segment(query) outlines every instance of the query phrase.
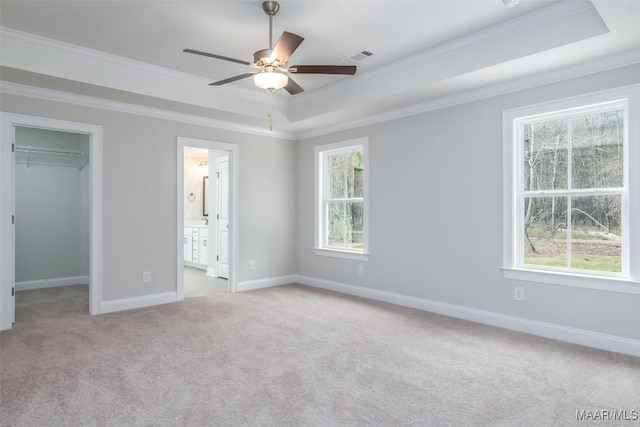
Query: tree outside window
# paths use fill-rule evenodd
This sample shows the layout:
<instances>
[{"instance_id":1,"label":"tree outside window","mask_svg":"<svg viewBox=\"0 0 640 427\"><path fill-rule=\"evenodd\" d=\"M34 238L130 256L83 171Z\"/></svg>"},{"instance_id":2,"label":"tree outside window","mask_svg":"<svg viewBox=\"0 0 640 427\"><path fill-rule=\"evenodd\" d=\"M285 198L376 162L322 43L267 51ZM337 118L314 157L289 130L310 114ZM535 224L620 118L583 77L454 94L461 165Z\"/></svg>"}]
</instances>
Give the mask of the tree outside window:
<instances>
[{"instance_id":1,"label":"tree outside window","mask_svg":"<svg viewBox=\"0 0 640 427\"><path fill-rule=\"evenodd\" d=\"M522 225L523 241L523 263L528 265L611 272L622 272L623 195L625 191L624 168L624 109L617 105L596 108L585 107L584 112L576 111L562 115L554 114L550 117L537 117L533 120L524 119L520 122L523 219Z\"/></svg>"},{"instance_id":2,"label":"tree outside window","mask_svg":"<svg viewBox=\"0 0 640 427\"><path fill-rule=\"evenodd\" d=\"M326 236L327 240L326 245L330 247L363 249L363 154L361 148L354 148L347 151L326 155L326 162L327 178L326 215L327 231Z\"/></svg>"}]
</instances>

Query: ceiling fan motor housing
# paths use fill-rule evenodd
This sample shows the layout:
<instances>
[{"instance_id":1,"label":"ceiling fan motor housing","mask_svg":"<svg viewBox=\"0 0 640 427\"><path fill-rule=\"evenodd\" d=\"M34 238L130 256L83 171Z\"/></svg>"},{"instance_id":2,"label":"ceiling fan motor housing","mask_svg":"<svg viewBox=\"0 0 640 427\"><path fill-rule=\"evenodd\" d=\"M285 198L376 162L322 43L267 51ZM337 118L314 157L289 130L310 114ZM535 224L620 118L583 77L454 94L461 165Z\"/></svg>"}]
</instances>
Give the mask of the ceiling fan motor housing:
<instances>
[{"instance_id":1,"label":"ceiling fan motor housing","mask_svg":"<svg viewBox=\"0 0 640 427\"><path fill-rule=\"evenodd\" d=\"M272 61L271 61L270 57L273 51L273 49L263 49L258 51L253 54L254 62L255 64L259 66L266 65L270 65Z\"/></svg>"}]
</instances>

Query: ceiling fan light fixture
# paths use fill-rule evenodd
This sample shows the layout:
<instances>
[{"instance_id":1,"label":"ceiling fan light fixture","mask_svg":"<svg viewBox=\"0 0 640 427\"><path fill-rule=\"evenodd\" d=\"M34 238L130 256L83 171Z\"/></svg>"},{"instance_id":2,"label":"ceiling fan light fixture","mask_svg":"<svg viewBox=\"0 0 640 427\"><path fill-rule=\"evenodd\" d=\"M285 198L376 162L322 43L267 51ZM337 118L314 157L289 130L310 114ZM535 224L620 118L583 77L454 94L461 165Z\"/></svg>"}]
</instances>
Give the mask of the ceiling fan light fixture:
<instances>
[{"instance_id":1,"label":"ceiling fan light fixture","mask_svg":"<svg viewBox=\"0 0 640 427\"><path fill-rule=\"evenodd\" d=\"M288 76L284 74L279 72L269 71L263 71L253 75L254 84L258 87L264 89L270 90L274 90L282 88L286 86L289 80Z\"/></svg>"}]
</instances>

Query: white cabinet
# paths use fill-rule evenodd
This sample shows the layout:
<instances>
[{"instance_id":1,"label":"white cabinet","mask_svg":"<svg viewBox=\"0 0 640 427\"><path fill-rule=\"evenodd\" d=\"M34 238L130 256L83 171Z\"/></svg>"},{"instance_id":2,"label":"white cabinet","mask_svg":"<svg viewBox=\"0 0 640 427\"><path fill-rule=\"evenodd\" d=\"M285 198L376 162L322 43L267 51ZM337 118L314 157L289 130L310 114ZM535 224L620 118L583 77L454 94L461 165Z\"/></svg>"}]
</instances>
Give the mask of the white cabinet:
<instances>
[{"instance_id":1,"label":"white cabinet","mask_svg":"<svg viewBox=\"0 0 640 427\"><path fill-rule=\"evenodd\" d=\"M193 258L192 253L193 244L192 243L192 228L190 227L185 227L184 230L184 261L191 262Z\"/></svg>"},{"instance_id":2,"label":"white cabinet","mask_svg":"<svg viewBox=\"0 0 640 427\"><path fill-rule=\"evenodd\" d=\"M199 229L198 251L199 259L199 264L207 266L208 262L208 230L205 226Z\"/></svg>"},{"instance_id":3,"label":"white cabinet","mask_svg":"<svg viewBox=\"0 0 640 427\"><path fill-rule=\"evenodd\" d=\"M205 226L194 226L192 227L184 227L184 260L187 265L205 269L207 268L208 260L208 228Z\"/></svg>"}]
</instances>

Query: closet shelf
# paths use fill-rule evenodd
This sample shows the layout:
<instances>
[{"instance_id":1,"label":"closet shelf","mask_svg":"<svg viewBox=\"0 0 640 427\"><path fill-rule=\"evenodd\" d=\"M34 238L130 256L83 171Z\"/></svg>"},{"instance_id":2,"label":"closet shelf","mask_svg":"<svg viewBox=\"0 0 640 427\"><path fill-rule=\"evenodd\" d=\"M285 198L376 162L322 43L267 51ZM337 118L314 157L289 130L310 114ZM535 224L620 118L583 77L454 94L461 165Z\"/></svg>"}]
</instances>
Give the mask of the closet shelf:
<instances>
[{"instance_id":1,"label":"closet shelf","mask_svg":"<svg viewBox=\"0 0 640 427\"><path fill-rule=\"evenodd\" d=\"M89 160L87 156L85 159L84 153L80 151L45 147L17 145L14 151L28 154L27 155L27 169L30 165L31 161L31 155L44 155L46 156L51 155L68 157L75 160L77 157L78 170L82 170L87 165Z\"/></svg>"}]
</instances>

